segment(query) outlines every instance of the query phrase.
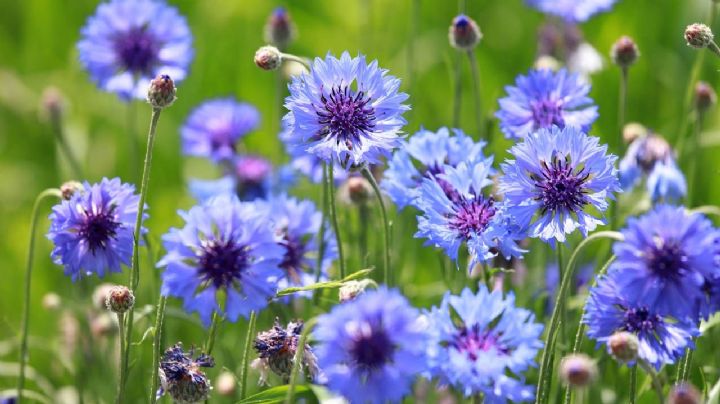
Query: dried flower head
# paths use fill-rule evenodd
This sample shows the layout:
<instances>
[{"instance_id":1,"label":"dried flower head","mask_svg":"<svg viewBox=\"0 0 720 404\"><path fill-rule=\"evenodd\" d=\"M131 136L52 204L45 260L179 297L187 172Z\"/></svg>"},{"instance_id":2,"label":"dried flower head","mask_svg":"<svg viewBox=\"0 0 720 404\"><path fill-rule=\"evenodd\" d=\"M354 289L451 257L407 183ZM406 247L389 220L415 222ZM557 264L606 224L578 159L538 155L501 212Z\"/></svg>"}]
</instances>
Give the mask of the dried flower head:
<instances>
[{"instance_id":1,"label":"dried flower head","mask_svg":"<svg viewBox=\"0 0 720 404\"><path fill-rule=\"evenodd\" d=\"M304 326L303 321L289 322L285 328L282 327L278 319L276 317L273 327L267 331L259 332L253 344L262 365L256 363L255 368L265 368L270 370L281 378L286 384L289 381L295 358L299 341ZM309 380L314 380L320 372L317 365L317 360L310 346L306 344L304 348L303 363L301 370ZM266 375L261 378L267 380Z\"/></svg>"},{"instance_id":2,"label":"dried flower head","mask_svg":"<svg viewBox=\"0 0 720 404\"><path fill-rule=\"evenodd\" d=\"M157 394L159 397L166 393L177 403L196 403L207 399L209 395L211 388L210 382L201 368L214 366L214 361L212 357L202 354L193 359L195 349L191 348L189 352L185 353L182 348L182 343L178 343L166 350L159 364L159 376L161 386Z\"/></svg>"}]
</instances>

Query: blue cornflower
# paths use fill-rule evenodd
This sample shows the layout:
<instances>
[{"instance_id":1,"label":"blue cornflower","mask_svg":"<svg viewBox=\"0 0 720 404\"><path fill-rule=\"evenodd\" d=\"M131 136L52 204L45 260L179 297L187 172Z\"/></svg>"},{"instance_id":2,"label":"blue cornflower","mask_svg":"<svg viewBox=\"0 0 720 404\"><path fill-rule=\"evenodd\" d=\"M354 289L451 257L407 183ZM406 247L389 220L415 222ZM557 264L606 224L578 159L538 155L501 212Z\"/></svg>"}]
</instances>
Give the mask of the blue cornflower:
<instances>
[{"instance_id":1,"label":"blue cornflower","mask_svg":"<svg viewBox=\"0 0 720 404\"><path fill-rule=\"evenodd\" d=\"M103 178L100 183L92 184L85 182L80 190L76 191L69 200L63 200L60 204L53 207L53 211L50 215L51 224L47 237L55 244L51 255L56 263L65 267L64 273L72 277L73 282L85 275L96 274L100 277L104 277L106 273L121 272L121 264L130 265L133 248L133 238L139 198L133 185L122 183L119 178L109 179ZM144 227L140 230L144 235L147 231ZM143 219L147 218L147 214L143 214Z\"/></svg>"},{"instance_id":2,"label":"blue cornflower","mask_svg":"<svg viewBox=\"0 0 720 404\"><path fill-rule=\"evenodd\" d=\"M514 139L523 138L541 128L549 128L554 125L563 128L567 126L579 127L586 133L598 116L597 107L589 96L590 85L580 80L578 75L570 73L564 69L554 72L548 69L531 70L527 76L518 75L515 86L506 86L507 97L499 99L500 110L495 115L500 121L500 127L507 138Z\"/></svg>"},{"instance_id":3,"label":"blue cornflower","mask_svg":"<svg viewBox=\"0 0 720 404\"><path fill-rule=\"evenodd\" d=\"M717 246L718 232L707 218L697 213L689 213L682 207L659 205L641 217L629 219L626 228L622 230L624 241L617 242L612 246L617 259L610 267L610 272L622 273L616 280L622 291L623 296L632 296L638 303L679 319L689 318L696 320L706 310L702 306L706 300L704 286L707 279L711 280L716 278L720 272L717 262Z\"/></svg>"},{"instance_id":4,"label":"blue cornflower","mask_svg":"<svg viewBox=\"0 0 720 404\"><path fill-rule=\"evenodd\" d=\"M420 192L419 188L423 179L441 173L445 164L455 167L463 161L469 164L484 160L483 149L485 142L475 142L462 131L458 129L453 129L454 136L450 136L448 128L441 128L436 132L422 129L415 134L396 151L388 163L388 168L384 173L384 177L381 185L383 189L400 209L413 203Z\"/></svg>"},{"instance_id":5,"label":"blue cornflower","mask_svg":"<svg viewBox=\"0 0 720 404\"><path fill-rule=\"evenodd\" d=\"M427 343L427 337L422 323L419 319L419 311L409 305L406 299L396 291L383 288L373 291L367 291L349 302L335 306L330 313L320 316L313 334L318 343L315 350L319 366L327 377L329 389L341 394L353 403L372 403L397 402L407 395L415 378L426 369L425 347Z\"/></svg>"},{"instance_id":6,"label":"blue cornflower","mask_svg":"<svg viewBox=\"0 0 720 404\"><path fill-rule=\"evenodd\" d=\"M159 371L160 387L156 393L157 399L166 393L177 403L197 403L208 399L211 388L210 382L201 368L208 367L214 367L215 363L212 357L202 353L194 359L194 348L185 353L180 342L165 351L159 363Z\"/></svg>"},{"instance_id":7,"label":"blue cornflower","mask_svg":"<svg viewBox=\"0 0 720 404\"><path fill-rule=\"evenodd\" d=\"M291 127L294 126L292 116L285 118L282 123L282 130L279 136L280 140L284 143L286 151L292 159L290 165L292 168L308 178L312 183L321 183L323 178L324 162L314 154L305 152L305 146L293 142ZM335 183L343 182L347 177L347 172L341 168L336 161L333 172Z\"/></svg>"},{"instance_id":8,"label":"blue cornflower","mask_svg":"<svg viewBox=\"0 0 720 404\"><path fill-rule=\"evenodd\" d=\"M613 193L620 190L614 165L617 157L607 154L607 145L600 145L598 137L591 137L574 127L559 128L554 126L550 129L542 129L527 136L524 141L512 147L510 151L516 160L507 160L502 166L505 175L500 179L500 191L504 194L509 213L517 219L521 226L528 228L528 235L553 243L557 241L564 242L567 235L578 229L585 235L604 222L585 210L589 208L602 213L608 206L607 198L614 199Z\"/></svg>"},{"instance_id":9,"label":"blue cornflower","mask_svg":"<svg viewBox=\"0 0 720 404\"><path fill-rule=\"evenodd\" d=\"M658 369L664 364L670 364L683 355L686 348L694 348L692 338L700 334L693 322L686 318L676 318L661 307L643 303L633 291L621 286L620 281L627 273L615 271L598 279L598 285L592 288L586 304L583 321L587 326L588 337L606 344L614 332L625 331L635 334L639 341L638 356Z\"/></svg>"},{"instance_id":10,"label":"blue cornflower","mask_svg":"<svg viewBox=\"0 0 720 404\"><path fill-rule=\"evenodd\" d=\"M402 103L409 98L407 94L398 91L400 80L387 74L387 70L378 67L377 60L367 64L363 55L353 58L346 52L338 59L329 53L324 60L316 57L310 72L295 77L289 86L290 96L286 98L285 105L289 111L283 119L290 130L290 139L310 153L325 161L338 161L343 167L377 163L381 157L388 156L392 150L401 144L400 130L406 122L402 115L410 107Z\"/></svg>"},{"instance_id":11,"label":"blue cornflower","mask_svg":"<svg viewBox=\"0 0 720 404\"><path fill-rule=\"evenodd\" d=\"M97 85L105 91L116 93L123 99L145 99L150 81L159 74L170 75L177 84L184 79L193 56L192 36L185 18L179 14L177 9L160 0L112 0L98 6L95 15L89 18L81 32L82 37L77 45L80 61Z\"/></svg>"},{"instance_id":12,"label":"blue cornflower","mask_svg":"<svg viewBox=\"0 0 720 404\"><path fill-rule=\"evenodd\" d=\"M653 201L662 200L676 201L684 197L687 192L686 182L683 174L677 166L675 161L674 154L669 144L662 137L653 134L636 138L631 144L619 164L619 176L621 185L626 192L632 189L643 177L647 178L646 184L647 190Z\"/></svg>"},{"instance_id":13,"label":"blue cornflower","mask_svg":"<svg viewBox=\"0 0 720 404\"><path fill-rule=\"evenodd\" d=\"M577 23L586 21L595 14L610 10L617 0L525 0L528 4L542 12L560 17L570 23Z\"/></svg>"},{"instance_id":14,"label":"blue cornflower","mask_svg":"<svg viewBox=\"0 0 720 404\"><path fill-rule=\"evenodd\" d=\"M264 308L277 291L277 280L284 275L279 266L284 254L283 248L277 244L274 234L257 207L251 203L241 203L235 196L220 195L179 214L186 221L182 229L172 228L163 237L163 243L167 253L158 263L158 267L167 267L162 276L161 293L166 296L174 296L184 300L184 309L189 312L196 311L205 325L209 325L213 311L220 312L219 292L226 296L224 311L229 321L236 322L239 316L248 317L251 311L258 311Z\"/></svg>"},{"instance_id":15,"label":"blue cornflower","mask_svg":"<svg viewBox=\"0 0 720 404\"><path fill-rule=\"evenodd\" d=\"M512 217L508 216L505 204L496 202L493 197L483 195L482 189L493 183L488 176L491 169L492 158L469 165L464 162L455 167L446 165L441 168L442 174L433 175L423 180L415 203L423 214L418 217L418 230L414 237L423 237L427 239L427 244L442 248L450 258L457 261L459 247L465 242L471 257L467 268L472 269L476 263L488 261L499 254L508 259L514 256L519 257L524 251L515 243L524 237L520 232Z\"/></svg>"},{"instance_id":16,"label":"blue cornflower","mask_svg":"<svg viewBox=\"0 0 720 404\"><path fill-rule=\"evenodd\" d=\"M441 383L454 386L466 396L482 393L490 403L531 401L534 395L534 388L524 383L523 372L535 365L534 359L542 344L540 337L544 325L535 322L534 315L528 310L515 307L515 299L512 293L504 297L501 291L489 292L484 285L480 285L478 293L474 294L466 287L459 296L446 293L439 308L434 306L426 315L430 337L427 345L429 366L431 375L439 378Z\"/></svg>"},{"instance_id":17,"label":"blue cornflower","mask_svg":"<svg viewBox=\"0 0 720 404\"><path fill-rule=\"evenodd\" d=\"M216 163L232 159L236 153L236 143L260 124L260 115L257 109L250 104L239 102L233 98L222 98L206 101L194 109L189 116L181 129L183 153L190 156L205 157Z\"/></svg>"},{"instance_id":18,"label":"blue cornflower","mask_svg":"<svg viewBox=\"0 0 720 404\"><path fill-rule=\"evenodd\" d=\"M335 236L330 228L322 222L322 216L311 201L307 200L301 201L283 194L257 204L258 208L264 214L265 220L273 229L278 243L284 250L284 255L279 265L284 272L284 276L278 281L278 288L283 289L292 286L307 286L316 282L317 258L319 252L319 240L320 226L325 225L325 248L321 270L321 279L325 278L333 260L337 258L337 248ZM312 297L312 291L295 294L304 297Z\"/></svg>"}]
</instances>

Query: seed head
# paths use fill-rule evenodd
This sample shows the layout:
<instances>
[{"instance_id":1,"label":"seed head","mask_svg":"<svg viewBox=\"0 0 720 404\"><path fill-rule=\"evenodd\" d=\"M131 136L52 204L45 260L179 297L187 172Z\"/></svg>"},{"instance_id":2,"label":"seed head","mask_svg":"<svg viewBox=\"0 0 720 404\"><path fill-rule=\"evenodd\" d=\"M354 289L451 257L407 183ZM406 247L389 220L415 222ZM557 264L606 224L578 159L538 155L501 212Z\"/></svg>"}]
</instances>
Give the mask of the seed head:
<instances>
[{"instance_id":1,"label":"seed head","mask_svg":"<svg viewBox=\"0 0 720 404\"><path fill-rule=\"evenodd\" d=\"M707 47L710 45L714 38L712 31L707 25L699 23L688 25L685 31L684 35L687 45L698 49Z\"/></svg>"},{"instance_id":2,"label":"seed head","mask_svg":"<svg viewBox=\"0 0 720 404\"><path fill-rule=\"evenodd\" d=\"M468 16L461 14L454 18L449 29L449 37L450 45L456 49L468 51L474 49L482 38L482 34L476 22Z\"/></svg>"},{"instance_id":3,"label":"seed head","mask_svg":"<svg viewBox=\"0 0 720 404\"><path fill-rule=\"evenodd\" d=\"M611 49L611 58L616 65L622 68L627 68L636 62L640 54L637 46L633 39L627 36L623 36L614 43Z\"/></svg>"},{"instance_id":4,"label":"seed head","mask_svg":"<svg viewBox=\"0 0 720 404\"><path fill-rule=\"evenodd\" d=\"M176 89L173 81L170 76L161 74L151 81L148 91L147 97L147 101L151 104L153 108L165 108L170 106L176 99Z\"/></svg>"},{"instance_id":5,"label":"seed head","mask_svg":"<svg viewBox=\"0 0 720 404\"><path fill-rule=\"evenodd\" d=\"M696 107L699 112L705 112L717 103L717 95L714 89L706 82L701 81L696 84L695 91L695 103Z\"/></svg>"},{"instance_id":6,"label":"seed head","mask_svg":"<svg viewBox=\"0 0 720 404\"><path fill-rule=\"evenodd\" d=\"M277 70L281 66L282 62L282 56L280 52L277 47L271 46L263 46L256 51L254 59L255 64L262 69L270 71Z\"/></svg>"},{"instance_id":7,"label":"seed head","mask_svg":"<svg viewBox=\"0 0 720 404\"><path fill-rule=\"evenodd\" d=\"M668 397L668 404L699 404L703 402L701 393L692 384L683 382L673 386L670 391Z\"/></svg>"},{"instance_id":8,"label":"seed head","mask_svg":"<svg viewBox=\"0 0 720 404\"><path fill-rule=\"evenodd\" d=\"M611 355L620 363L627 363L636 360L638 355L639 343L637 336L631 333L623 331L624 332L617 332L611 336L608 342L608 349Z\"/></svg>"},{"instance_id":9,"label":"seed head","mask_svg":"<svg viewBox=\"0 0 720 404\"><path fill-rule=\"evenodd\" d=\"M593 383L597 376L597 368L595 362L585 354L572 354L562 358L560 365L560 376L564 383L574 388L583 388L588 386Z\"/></svg>"},{"instance_id":10,"label":"seed head","mask_svg":"<svg viewBox=\"0 0 720 404\"><path fill-rule=\"evenodd\" d=\"M108 292L105 303L108 310L117 313L124 313L133 307L135 299L133 292L125 286L116 286Z\"/></svg>"}]
</instances>

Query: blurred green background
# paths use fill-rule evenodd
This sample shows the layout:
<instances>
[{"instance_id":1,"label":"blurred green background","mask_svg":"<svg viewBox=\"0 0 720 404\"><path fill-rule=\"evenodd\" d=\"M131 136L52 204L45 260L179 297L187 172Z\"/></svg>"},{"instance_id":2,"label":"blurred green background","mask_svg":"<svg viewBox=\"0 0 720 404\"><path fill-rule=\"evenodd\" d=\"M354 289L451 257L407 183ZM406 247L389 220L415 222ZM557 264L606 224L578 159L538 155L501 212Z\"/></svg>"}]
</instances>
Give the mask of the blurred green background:
<instances>
[{"instance_id":1,"label":"blurred green background","mask_svg":"<svg viewBox=\"0 0 720 404\"><path fill-rule=\"evenodd\" d=\"M313 0L286 2L252 0L220 1L171 0L187 18L194 37L195 55L188 78L178 87L178 101L161 115L149 192L151 255L143 255L138 308L155 304L158 291L157 271L150 264L161 251L156 240L170 227L182 224L175 211L193 206L185 185L189 177L214 178L219 174L209 163L180 156L179 127L191 109L207 98L231 95L256 105L263 115L261 127L244 140L246 151L262 154L279 164L288 161L277 138L280 114L275 75L258 69L251 61L255 50L263 44L263 27L274 6L286 5L300 35L287 51L300 55L321 56L328 52L363 53L403 80L403 91L410 93L407 133L452 125L453 67L458 53L447 44L448 25L458 11L457 2L430 0ZM129 153L133 140L143 146L151 108L140 102L125 104L114 95L97 90L79 64L75 44L87 17L94 13L97 1L2 0L0 18L0 221L0 391L13 388L22 303L22 289L32 203L38 192L72 179L71 170L55 145L52 128L41 112L41 95L47 86L58 87L66 101L63 126L72 149L81 157L87 181L119 176L125 181L136 182L141 163ZM620 0L612 12L599 15L581 27L587 41L604 56L606 69L592 76L592 96L600 107L600 117L590 133L612 143L616 140L619 72L607 56L612 43L625 33L635 39L642 53L638 63L631 68L627 120L640 122L675 141L684 115L683 98L689 82L689 71L699 52L686 46L682 34L686 24L707 20L711 0ZM67 354L68 317L62 312L82 313L87 310L90 293L101 281L92 277L73 284L49 258L51 246L44 237L50 205L45 205L39 226L32 290L30 366L38 371L28 387L52 397L64 386L81 385L89 402L111 402L116 378L113 356L114 336L89 337L83 315L79 325L80 345L92 343L92 352L80 356ZM477 49L485 113L493 112L505 86L531 67L536 55L536 29L546 18L517 0L468 0L468 14L478 22L485 36ZM416 221L408 210L398 217L393 210L394 230L393 262L407 295L422 308L437 303L445 288L437 252L412 239ZM681 159L682 167L695 158L702 174L693 193L694 205L719 204L720 190L717 186L719 134L716 115L710 112L705 125L701 153ZM246 325L242 322L222 326L216 352L218 367L208 372L213 380L223 366L235 372L240 361ZM531 280L515 288L519 303L544 313L538 302L548 248L533 242L527 260ZM177 301L171 299L166 324L167 345L182 339L186 346L203 344L205 334L196 317L182 315ZM147 397L151 341L147 338L136 347L130 387L131 402L141 402ZM351 271L360 267L355 246L357 219L352 208L343 207L341 214ZM462 57L464 96L461 127L471 134L476 132L467 59ZM305 306L293 310L274 307L262 314L258 327L266 329L275 314L285 318L324 310ZM708 52L699 77L717 87L717 60ZM609 371L602 385L620 395L626 389L625 374ZM504 140L494 124L492 149L497 163L504 159L510 142ZM369 263L381 266L379 220L372 221L373 253ZM60 310L48 310L40 303L47 292L57 293L64 301ZM303 183L295 194L318 198L320 190ZM139 342L153 315L141 317L134 340ZM451 275L454 291L467 282L463 270ZM128 271L104 281L127 283ZM626 210L635 208L636 198L625 198ZM256 391L254 374L249 390ZM128 124L128 116L136 117L133 125ZM718 375L707 375L713 384Z\"/></svg>"}]
</instances>

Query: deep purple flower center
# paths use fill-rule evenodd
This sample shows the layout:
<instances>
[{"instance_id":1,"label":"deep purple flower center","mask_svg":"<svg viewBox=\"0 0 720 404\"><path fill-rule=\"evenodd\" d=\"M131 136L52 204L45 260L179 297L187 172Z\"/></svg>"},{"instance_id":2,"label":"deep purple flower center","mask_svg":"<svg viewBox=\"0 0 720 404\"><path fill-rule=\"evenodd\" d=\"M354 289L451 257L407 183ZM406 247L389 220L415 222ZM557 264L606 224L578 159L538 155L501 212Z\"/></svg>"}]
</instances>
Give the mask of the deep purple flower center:
<instances>
[{"instance_id":1,"label":"deep purple flower center","mask_svg":"<svg viewBox=\"0 0 720 404\"><path fill-rule=\"evenodd\" d=\"M315 109L319 118L318 122L324 126L330 136L335 138L338 144L342 142L350 150L361 141L360 135L373 131L376 119L374 108L369 105L371 99L362 91L355 92L346 85L334 87L327 97L324 93L321 97L322 107Z\"/></svg>"},{"instance_id":2,"label":"deep purple flower center","mask_svg":"<svg viewBox=\"0 0 720 404\"><path fill-rule=\"evenodd\" d=\"M243 272L250 264L250 258L248 254L247 247L241 246L232 241L212 240L207 240L202 242L202 249L199 254L198 265L199 274L203 282L208 282L213 284L215 288L226 288L231 287L233 283L241 278Z\"/></svg>"},{"instance_id":3,"label":"deep purple flower center","mask_svg":"<svg viewBox=\"0 0 720 404\"><path fill-rule=\"evenodd\" d=\"M114 219L114 207L107 210L101 210L98 212L85 211L85 221L80 225L79 236L87 242L90 251L94 253L98 249L102 249L106 248L109 241L116 236L117 229L122 225Z\"/></svg>"},{"instance_id":4,"label":"deep purple flower center","mask_svg":"<svg viewBox=\"0 0 720 404\"><path fill-rule=\"evenodd\" d=\"M665 241L661 239L656 239L654 245L646 253L647 265L653 273L663 278L668 279L676 278L683 275L686 268L687 258L684 252L678 243L674 241Z\"/></svg>"},{"instance_id":5,"label":"deep purple flower center","mask_svg":"<svg viewBox=\"0 0 720 404\"><path fill-rule=\"evenodd\" d=\"M481 330L480 325L475 323L472 328L462 327L450 342L448 345L462 353L465 353L470 360L477 360L480 352L486 352L493 349L502 354L508 354L508 349L501 344L498 337L489 330Z\"/></svg>"},{"instance_id":6,"label":"deep purple flower center","mask_svg":"<svg viewBox=\"0 0 720 404\"><path fill-rule=\"evenodd\" d=\"M302 271L303 261L306 251L306 243L302 240L289 234L285 231L282 241L278 243L285 248L285 253L279 266L284 269L289 279L295 283L300 283L300 274Z\"/></svg>"},{"instance_id":7,"label":"deep purple flower center","mask_svg":"<svg viewBox=\"0 0 720 404\"><path fill-rule=\"evenodd\" d=\"M535 199L542 202L542 213L549 211L556 212L560 211L577 212L582 210L583 206L589 203L588 199L585 194L584 185L591 175L583 169L575 170L572 164L564 159L553 158L552 164L548 165L545 161L540 162L542 166L541 175L532 174L532 178L535 183L538 193Z\"/></svg>"},{"instance_id":8,"label":"deep purple flower center","mask_svg":"<svg viewBox=\"0 0 720 404\"><path fill-rule=\"evenodd\" d=\"M450 218L450 227L459 232L466 240L470 239L472 234L480 233L485 230L496 212L494 205L494 199L491 197L487 199L479 195L473 199L468 199L458 194L458 199L455 203L455 216Z\"/></svg>"},{"instance_id":9,"label":"deep purple flower center","mask_svg":"<svg viewBox=\"0 0 720 404\"><path fill-rule=\"evenodd\" d=\"M534 123L536 128L548 128L554 125L556 125L561 128L565 126L562 104L558 101L546 99L535 101L530 104Z\"/></svg>"},{"instance_id":10,"label":"deep purple flower center","mask_svg":"<svg viewBox=\"0 0 720 404\"><path fill-rule=\"evenodd\" d=\"M391 360L394 350L394 345L385 331L380 327L374 327L368 323L362 323L358 332L352 340L349 352L356 365L362 370L366 371L370 371L378 368Z\"/></svg>"},{"instance_id":11,"label":"deep purple flower center","mask_svg":"<svg viewBox=\"0 0 720 404\"><path fill-rule=\"evenodd\" d=\"M146 26L141 27L137 27L119 35L115 40L114 44L116 53L125 70L135 74L143 74L147 75L152 74L152 68L157 60L159 48L159 43L148 30Z\"/></svg>"},{"instance_id":12,"label":"deep purple flower center","mask_svg":"<svg viewBox=\"0 0 720 404\"><path fill-rule=\"evenodd\" d=\"M637 333L643 331L650 332L654 331L657 325L662 322L662 318L658 315L654 315L650 314L648 308L644 307L640 308L626 309L624 316L624 324L623 328L625 331Z\"/></svg>"}]
</instances>

